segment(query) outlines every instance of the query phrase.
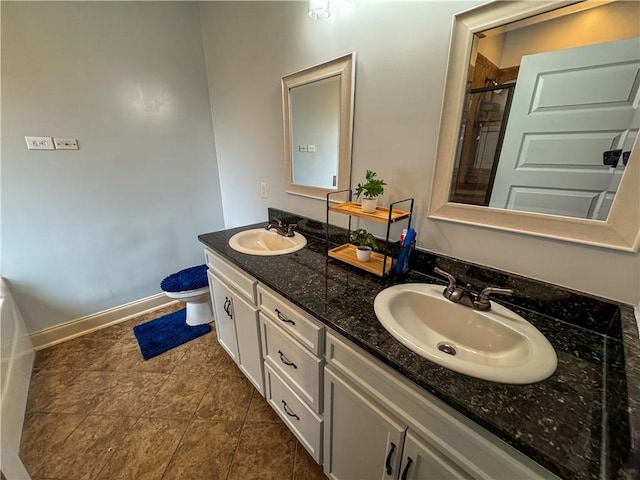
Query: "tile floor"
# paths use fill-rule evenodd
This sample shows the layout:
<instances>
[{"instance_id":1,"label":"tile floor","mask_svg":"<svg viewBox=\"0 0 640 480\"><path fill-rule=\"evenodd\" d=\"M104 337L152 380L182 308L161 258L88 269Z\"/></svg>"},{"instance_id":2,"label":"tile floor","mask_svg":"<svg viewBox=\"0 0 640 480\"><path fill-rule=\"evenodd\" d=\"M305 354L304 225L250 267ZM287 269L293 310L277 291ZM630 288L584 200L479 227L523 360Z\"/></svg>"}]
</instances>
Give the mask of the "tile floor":
<instances>
[{"instance_id":1,"label":"tile floor","mask_svg":"<svg viewBox=\"0 0 640 480\"><path fill-rule=\"evenodd\" d=\"M322 471L262 397L249 382L219 345L214 331L147 361L141 356L131 327L175 310L181 306L165 308L37 352L30 388L20 455L33 479L87 480L118 479L145 480L251 479L298 480L325 479Z\"/></svg>"}]
</instances>

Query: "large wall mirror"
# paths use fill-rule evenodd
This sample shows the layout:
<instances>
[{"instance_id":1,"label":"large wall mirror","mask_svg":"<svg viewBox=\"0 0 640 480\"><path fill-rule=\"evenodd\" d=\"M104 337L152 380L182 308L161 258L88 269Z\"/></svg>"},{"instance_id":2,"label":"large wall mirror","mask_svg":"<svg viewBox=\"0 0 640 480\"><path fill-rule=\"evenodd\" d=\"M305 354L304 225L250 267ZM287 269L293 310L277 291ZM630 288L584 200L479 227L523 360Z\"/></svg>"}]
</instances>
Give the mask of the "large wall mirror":
<instances>
[{"instance_id":1,"label":"large wall mirror","mask_svg":"<svg viewBox=\"0 0 640 480\"><path fill-rule=\"evenodd\" d=\"M429 217L636 252L640 239L640 176L638 131L640 127L640 3L621 1L545 2L494 2L455 15Z\"/></svg>"},{"instance_id":2,"label":"large wall mirror","mask_svg":"<svg viewBox=\"0 0 640 480\"><path fill-rule=\"evenodd\" d=\"M327 193L350 188L355 68L355 52L331 61L282 77L283 111L286 190L289 193L325 199ZM340 200L336 194L335 200Z\"/></svg>"}]
</instances>

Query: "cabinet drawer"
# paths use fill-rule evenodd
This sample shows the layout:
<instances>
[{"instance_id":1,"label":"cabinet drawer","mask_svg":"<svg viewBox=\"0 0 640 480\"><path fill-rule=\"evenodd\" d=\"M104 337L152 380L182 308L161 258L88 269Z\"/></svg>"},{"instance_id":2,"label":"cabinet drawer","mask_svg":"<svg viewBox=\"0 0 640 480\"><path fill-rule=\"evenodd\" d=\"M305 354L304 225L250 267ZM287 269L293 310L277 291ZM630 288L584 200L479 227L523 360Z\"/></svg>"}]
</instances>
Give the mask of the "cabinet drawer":
<instances>
[{"instance_id":1,"label":"cabinet drawer","mask_svg":"<svg viewBox=\"0 0 640 480\"><path fill-rule=\"evenodd\" d=\"M322 411L322 376L324 360L314 356L294 340L271 319L261 313L260 316L262 347L265 360L291 387L309 406L313 410L318 414Z\"/></svg>"},{"instance_id":2,"label":"cabinet drawer","mask_svg":"<svg viewBox=\"0 0 640 480\"><path fill-rule=\"evenodd\" d=\"M306 348L316 356L322 357L324 352L324 327L315 319L278 295L272 292L262 285L258 285L257 290L257 302L262 311L276 322L281 327L302 344Z\"/></svg>"},{"instance_id":3,"label":"cabinet drawer","mask_svg":"<svg viewBox=\"0 0 640 480\"><path fill-rule=\"evenodd\" d=\"M251 302L256 305L256 290L257 280L242 271L227 261L223 259L217 254L207 248L204 251L207 266L219 276L223 278L227 284L233 288L239 293L243 295Z\"/></svg>"},{"instance_id":4,"label":"cabinet drawer","mask_svg":"<svg viewBox=\"0 0 640 480\"><path fill-rule=\"evenodd\" d=\"M273 370L269 364L265 362L266 397L268 402L307 450L317 463L322 464L322 436L323 420L307 407L304 401L286 385L282 378Z\"/></svg>"}]
</instances>

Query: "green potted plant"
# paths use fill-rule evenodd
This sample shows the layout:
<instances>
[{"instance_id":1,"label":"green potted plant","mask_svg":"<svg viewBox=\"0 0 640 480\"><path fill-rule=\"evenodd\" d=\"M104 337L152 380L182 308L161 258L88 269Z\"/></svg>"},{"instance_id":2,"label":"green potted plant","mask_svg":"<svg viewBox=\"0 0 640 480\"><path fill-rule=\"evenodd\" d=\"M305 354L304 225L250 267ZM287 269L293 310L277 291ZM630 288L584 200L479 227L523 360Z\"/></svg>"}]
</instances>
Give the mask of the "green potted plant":
<instances>
[{"instance_id":1,"label":"green potted plant","mask_svg":"<svg viewBox=\"0 0 640 480\"><path fill-rule=\"evenodd\" d=\"M378 246L377 240L374 235L370 233L365 229L357 229L350 233L350 240L356 247L356 255L358 260L365 262L369 260L372 250L377 250Z\"/></svg>"},{"instance_id":2,"label":"green potted plant","mask_svg":"<svg viewBox=\"0 0 640 480\"><path fill-rule=\"evenodd\" d=\"M371 213L375 211L377 207L377 198L383 194L386 183L381 179L376 178L378 173L367 169L365 176L366 183L359 183L356 188L355 194L357 199L363 196L362 207L363 212L367 213Z\"/></svg>"}]
</instances>

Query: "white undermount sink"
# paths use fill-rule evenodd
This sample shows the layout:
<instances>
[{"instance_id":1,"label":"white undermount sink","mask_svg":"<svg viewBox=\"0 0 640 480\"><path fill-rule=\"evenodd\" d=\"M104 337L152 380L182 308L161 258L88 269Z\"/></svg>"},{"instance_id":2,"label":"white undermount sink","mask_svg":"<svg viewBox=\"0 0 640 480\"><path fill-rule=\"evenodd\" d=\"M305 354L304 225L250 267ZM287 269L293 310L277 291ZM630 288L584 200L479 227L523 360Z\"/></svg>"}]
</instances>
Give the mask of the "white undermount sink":
<instances>
[{"instance_id":1,"label":"white undermount sink","mask_svg":"<svg viewBox=\"0 0 640 480\"><path fill-rule=\"evenodd\" d=\"M445 286L431 284L413 284L409 283L389 287L378 294L374 302L375 313L381 323L389 333L411 350L423 357L446 368L477 378L511 384L529 384L546 379L555 372L557 365L557 356L549 341L531 324L510 310L491 301L492 310L484 312L451 302L442 295Z\"/></svg>"},{"instance_id":2,"label":"white undermount sink","mask_svg":"<svg viewBox=\"0 0 640 480\"><path fill-rule=\"evenodd\" d=\"M305 247L307 243L306 237L294 231L294 237L286 237L277 233L274 229L268 230L261 228L242 231L235 234L229 240L229 245L232 249L245 254L268 256L286 254L297 251Z\"/></svg>"}]
</instances>

